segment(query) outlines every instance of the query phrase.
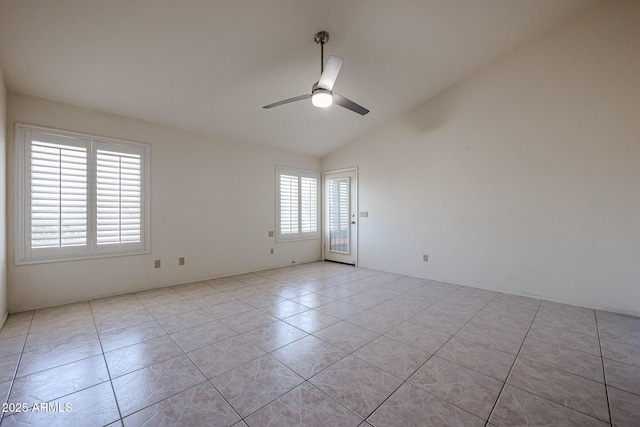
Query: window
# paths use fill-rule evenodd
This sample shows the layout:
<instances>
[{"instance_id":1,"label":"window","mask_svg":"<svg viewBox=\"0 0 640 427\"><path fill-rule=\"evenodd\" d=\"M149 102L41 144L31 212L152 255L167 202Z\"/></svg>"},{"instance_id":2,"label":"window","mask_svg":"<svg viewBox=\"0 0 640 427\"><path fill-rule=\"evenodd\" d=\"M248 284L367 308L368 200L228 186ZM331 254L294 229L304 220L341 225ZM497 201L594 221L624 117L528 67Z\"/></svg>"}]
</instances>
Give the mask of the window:
<instances>
[{"instance_id":1,"label":"window","mask_svg":"<svg viewBox=\"0 0 640 427\"><path fill-rule=\"evenodd\" d=\"M19 124L16 126L17 214L16 264L21 264L142 253L149 253L149 145Z\"/></svg>"},{"instance_id":2,"label":"window","mask_svg":"<svg viewBox=\"0 0 640 427\"><path fill-rule=\"evenodd\" d=\"M319 221L319 173L317 172L277 167L276 171L277 215L277 241L284 241L320 238Z\"/></svg>"}]
</instances>

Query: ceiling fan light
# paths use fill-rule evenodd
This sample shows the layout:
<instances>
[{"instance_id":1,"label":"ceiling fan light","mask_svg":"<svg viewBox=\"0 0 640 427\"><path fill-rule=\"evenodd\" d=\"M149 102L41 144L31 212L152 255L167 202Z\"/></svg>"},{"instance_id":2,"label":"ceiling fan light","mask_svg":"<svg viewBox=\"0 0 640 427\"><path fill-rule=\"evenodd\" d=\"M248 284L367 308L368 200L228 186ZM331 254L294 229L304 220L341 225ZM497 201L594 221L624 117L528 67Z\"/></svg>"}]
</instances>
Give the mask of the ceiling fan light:
<instances>
[{"instance_id":1,"label":"ceiling fan light","mask_svg":"<svg viewBox=\"0 0 640 427\"><path fill-rule=\"evenodd\" d=\"M313 105L317 107L324 108L331 106L333 102L333 96L330 92L326 91L318 91L312 94L312 101Z\"/></svg>"}]
</instances>

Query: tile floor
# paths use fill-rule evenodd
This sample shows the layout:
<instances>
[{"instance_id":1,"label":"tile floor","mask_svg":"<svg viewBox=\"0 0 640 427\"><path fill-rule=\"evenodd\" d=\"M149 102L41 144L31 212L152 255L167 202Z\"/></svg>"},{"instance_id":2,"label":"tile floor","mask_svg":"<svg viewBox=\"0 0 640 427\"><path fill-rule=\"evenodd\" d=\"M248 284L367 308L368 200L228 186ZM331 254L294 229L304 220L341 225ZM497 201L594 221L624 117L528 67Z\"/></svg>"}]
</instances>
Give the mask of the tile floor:
<instances>
[{"instance_id":1,"label":"tile floor","mask_svg":"<svg viewBox=\"0 0 640 427\"><path fill-rule=\"evenodd\" d=\"M4 403L2 425L147 426L490 426L542 425L566 426L640 426L640 318L330 263L320 262L170 287L12 315L0 332L0 395Z\"/></svg>"}]
</instances>

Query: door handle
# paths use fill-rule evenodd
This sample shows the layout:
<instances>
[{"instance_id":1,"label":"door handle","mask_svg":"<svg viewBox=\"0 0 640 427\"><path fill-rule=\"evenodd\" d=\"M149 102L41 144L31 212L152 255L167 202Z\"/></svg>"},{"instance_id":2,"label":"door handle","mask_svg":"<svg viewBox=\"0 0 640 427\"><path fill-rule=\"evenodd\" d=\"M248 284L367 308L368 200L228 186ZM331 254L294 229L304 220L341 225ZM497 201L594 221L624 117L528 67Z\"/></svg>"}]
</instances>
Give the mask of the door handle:
<instances>
[{"instance_id":1,"label":"door handle","mask_svg":"<svg viewBox=\"0 0 640 427\"><path fill-rule=\"evenodd\" d=\"M352 221L351 224L356 224L356 221Z\"/></svg>"}]
</instances>

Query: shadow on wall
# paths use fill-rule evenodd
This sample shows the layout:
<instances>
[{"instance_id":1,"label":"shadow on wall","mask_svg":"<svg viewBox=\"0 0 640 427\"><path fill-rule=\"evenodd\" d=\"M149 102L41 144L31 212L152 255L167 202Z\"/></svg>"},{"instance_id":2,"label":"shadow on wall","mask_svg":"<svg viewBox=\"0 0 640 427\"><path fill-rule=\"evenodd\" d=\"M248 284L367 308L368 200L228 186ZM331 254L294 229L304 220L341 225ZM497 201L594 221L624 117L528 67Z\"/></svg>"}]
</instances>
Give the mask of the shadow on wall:
<instances>
[{"instance_id":1,"label":"shadow on wall","mask_svg":"<svg viewBox=\"0 0 640 427\"><path fill-rule=\"evenodd\" d=\"M409 112L403 120L417 135L422 135L434 132L447 122L448 115L450 108L456 101L450 96L437 96L429 99Z\"/></svg>"}]
</instances>

